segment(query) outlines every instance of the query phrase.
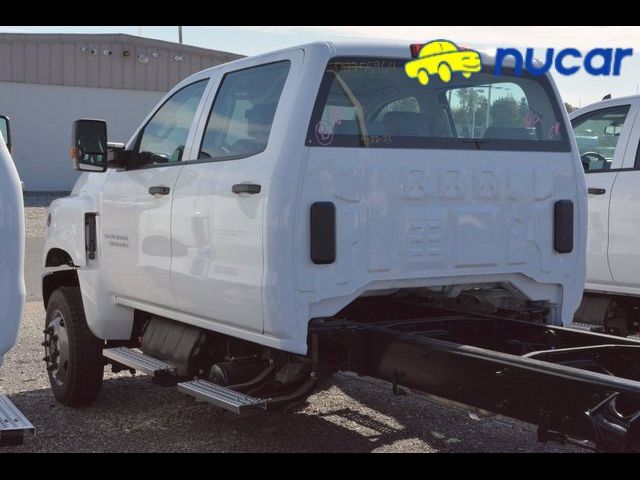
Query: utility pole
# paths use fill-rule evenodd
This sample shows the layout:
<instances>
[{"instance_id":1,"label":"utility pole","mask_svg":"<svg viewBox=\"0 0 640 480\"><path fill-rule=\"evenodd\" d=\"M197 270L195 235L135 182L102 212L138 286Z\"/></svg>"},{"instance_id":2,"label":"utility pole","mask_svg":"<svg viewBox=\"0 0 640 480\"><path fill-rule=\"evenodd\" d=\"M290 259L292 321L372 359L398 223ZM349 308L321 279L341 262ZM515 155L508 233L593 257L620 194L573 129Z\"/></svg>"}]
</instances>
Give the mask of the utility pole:
<instances>
[{"instance_id":1,"label":"utility pole","mask_svg":"<svg viewBox=\"0 0 640 480\"><path fill-rule=\"evenodd\" d=\"M476 138L475 133L476 120L475 97L474 98L475 91L471 89L471 99L472 117L472 121L471 138Z\"/></svg>"},{"instance_id":2,"label":"utility pole","mask_svg":"<svg viewBox=\"0 0 640 480\"><path fill-rule=\"evenodd\" d=\"M490 118L491 97L492 91L492 84L488 84L488 94L486 110L485 123L485 133L488 128L489 128Z\"/></svg>"},{"instance_id":3,"label":"utility pole","mask_svg":"<svg viewBox=\"0 0 640 480\"><path fill-rule=\"evenodd\" d=\"M178 26L178 30L179 42L181 45L183 42L183 35L182 26Z\"/></svg>"}]
</instances>

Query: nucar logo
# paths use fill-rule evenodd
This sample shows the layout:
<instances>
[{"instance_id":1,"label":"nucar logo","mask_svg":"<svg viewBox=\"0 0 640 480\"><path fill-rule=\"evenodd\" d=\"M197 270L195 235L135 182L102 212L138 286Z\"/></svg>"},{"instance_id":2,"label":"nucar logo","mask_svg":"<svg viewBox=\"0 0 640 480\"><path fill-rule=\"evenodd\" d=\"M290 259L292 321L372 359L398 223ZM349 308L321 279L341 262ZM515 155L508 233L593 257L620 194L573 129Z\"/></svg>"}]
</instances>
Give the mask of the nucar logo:
<instances>
[{"instance_id":1,"label":"nucar logo","mask_svg":"<svg viewBox=\"0 0 640 480\"><path fill-rule=\"evenodd\" d=\"M553 67L559 74L567 76L575 74L583 68L589 74L595 76L617 76L621 74L622 63L625 58L633 56L633 48L595 48L585 54L574 48L566 48L557 51L553 48L547 49L542 60L536 62L533 48L527 48L524 53L514 48L498 48L495 57L494 75L502 75L505 59L512 57L514 75L521 76L524 69L532 76L544 75ZM480 53L470 49L458 47L454 42L440 39L423 44L411 44L411 54L414 59L407 62L404 69L410 78L417 78L422 85L427 85L431 77L437 75L443 83L449 83L453 73L460 72L466 79L483 68Z\"/></svg>"},{"instance_id":2,"label":"nucar logo","mask_svg":"<svg viewBox=\"0 0 640 480\"><path fill-rule=\"evenodd\" d=\"M514 73L518 76L522 75L523 63L527 71L534 76L544 75L553 65L556 71L562 75L568 76L577 73L581 67L578 63L581 61L587 73L594 76L620 76L623 58L633 56L633 49L614 48L596 48L586 53L583 58L581 52L573 47L560 50L556 53L555 49L551 48L547 49L543 62L537 65L534 59L534 48L526 48L524 60L521 52L513 48L499 48L496 53L495 74L501 76L504 59L510 56L514 58Z\"/></svg>"},{"instance_id":3,"label":"nucar logo","mask_svg":"<svg viewBox=\"0 0 640 480\"><path fill-rule=\"evenodd\" d=\"M421 45L411 45L412 56L420 58L408 62L405 66L405 71L410 78L417 78L422 85L427 85L431 76L437 74L442 82L448 83L451 79L454 72L461 72L465 78L469 78L472 74L480 71L482 67L481 57L478 52L471 50L459 48L455 43L447 40L437 40Z\"/></svg>"}]
</instances>

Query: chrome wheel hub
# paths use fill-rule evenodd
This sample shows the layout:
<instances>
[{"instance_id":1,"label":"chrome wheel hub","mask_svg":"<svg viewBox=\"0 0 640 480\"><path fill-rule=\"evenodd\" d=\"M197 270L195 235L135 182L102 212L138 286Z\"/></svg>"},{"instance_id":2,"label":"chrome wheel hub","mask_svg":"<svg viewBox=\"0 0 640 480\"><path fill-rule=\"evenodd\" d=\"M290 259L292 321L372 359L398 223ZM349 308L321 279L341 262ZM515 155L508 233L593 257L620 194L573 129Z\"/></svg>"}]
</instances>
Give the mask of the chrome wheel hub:
<instances>
[{"instance_id":1,"label":"chrome wheel hub","mask_svg":"<svg viewBox=\"0 0 640 480\"><path fill-rule=\"evenodd\" d=\"M65 321L62 314L58 309L52 313L51 320L44 332L45 336L45 340L42 344L45 348L45 355L44 360L47 365L47 369L53 381L60 386L64 385L65 380L69 364L69 345L68 334Z\"/></svg>"}]
</instances>

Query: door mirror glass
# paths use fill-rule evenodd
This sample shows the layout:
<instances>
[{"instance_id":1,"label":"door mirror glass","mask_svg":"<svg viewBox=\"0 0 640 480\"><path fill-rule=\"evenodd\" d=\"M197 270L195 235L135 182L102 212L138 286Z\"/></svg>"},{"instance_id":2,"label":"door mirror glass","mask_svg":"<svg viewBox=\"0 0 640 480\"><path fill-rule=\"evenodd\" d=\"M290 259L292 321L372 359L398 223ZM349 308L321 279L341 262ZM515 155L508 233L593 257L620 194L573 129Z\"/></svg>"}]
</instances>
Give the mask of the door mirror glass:
<instances>
[{"instance_id":1,"label":"door mirror glass","mask_svg":"<svg viewBox=\"0 0 640 480\"><path fill-rule=\"evenodd\" d=\"M9 151L11 152L11 136L10 121L8 117L0 114L0 133L2 136Z\"/></svg>"},{"instance_id":2,"label":"door mirror glass","mask_svg":"<svg viewBox=\"0 0 640 480\"><path fill-rule=\"evenodd\" d=\"M106 171L107 163L107 129L106 122L99 120L80 119L74 122L73 130L72 149L72 156L75 162L75 168L80 171L97 172L102 172Z\"/></svg>"}]
</instances>

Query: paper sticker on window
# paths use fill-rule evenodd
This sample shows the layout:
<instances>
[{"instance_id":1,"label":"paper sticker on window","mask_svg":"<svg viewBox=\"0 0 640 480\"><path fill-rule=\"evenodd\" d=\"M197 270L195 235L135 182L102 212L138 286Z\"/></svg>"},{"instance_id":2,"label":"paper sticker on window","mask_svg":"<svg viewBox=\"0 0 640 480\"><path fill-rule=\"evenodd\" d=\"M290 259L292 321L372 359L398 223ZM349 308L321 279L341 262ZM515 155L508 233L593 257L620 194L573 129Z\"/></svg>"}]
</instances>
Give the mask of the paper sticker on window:
<instances>
[{"instance_id":1,"label":"paper sticker on window","mask_svg":"<svg viewBox=\"0 0 640 480\"><path fill-rule=\"evenodd\" d=\"M542 119L542 118L538 113L533 110L530 110L525 116L524 122L526 128L534 128Z\"/></svg>"},{"instance_id":2,"label":"paper sticker on window","mask_svg":"<svg viewBox=\"0 0 640 480\"><path fill-rule=\"evenodd\" d=\"M325 121L319 121L316 125L315 129L315 133L318 143L324 146L330 145L333 141L334 135L333 135L331 126Z\"/></svg>"}]
</instances>

